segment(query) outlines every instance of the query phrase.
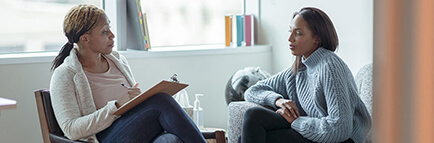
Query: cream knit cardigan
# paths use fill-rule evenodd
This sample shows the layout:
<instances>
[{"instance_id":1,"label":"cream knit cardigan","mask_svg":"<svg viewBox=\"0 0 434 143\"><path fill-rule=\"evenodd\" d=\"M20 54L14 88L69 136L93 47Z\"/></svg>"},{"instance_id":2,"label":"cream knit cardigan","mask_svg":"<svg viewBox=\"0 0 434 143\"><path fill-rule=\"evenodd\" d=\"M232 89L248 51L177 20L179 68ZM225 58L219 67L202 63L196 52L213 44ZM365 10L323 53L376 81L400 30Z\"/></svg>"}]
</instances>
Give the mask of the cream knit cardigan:
<instances>
[{"instance_id":1,"label":"cream knit cardigan","mask_svg":"<svg viewBox=\"0 0 434 143\"><path fill-rule=\"evenodd\" d=\"M109 127L118 117L112 114L117 110L115 103L117 101L109 101L106 106L98 110L96 110L90 86L81 64L78 60L76 47L74 48L68 57L66 57L63 64L56 68L52 76L50 86L51 99L54 113L59 125L66 137L67 137L73 140L83 140L93 142L98 142L95 134ZM107 58L113 61L126 78L131 85L135 85L135 81L126 59L116 51L114 51L110 54L106 55Z\"/></svg>"}]
</instances>

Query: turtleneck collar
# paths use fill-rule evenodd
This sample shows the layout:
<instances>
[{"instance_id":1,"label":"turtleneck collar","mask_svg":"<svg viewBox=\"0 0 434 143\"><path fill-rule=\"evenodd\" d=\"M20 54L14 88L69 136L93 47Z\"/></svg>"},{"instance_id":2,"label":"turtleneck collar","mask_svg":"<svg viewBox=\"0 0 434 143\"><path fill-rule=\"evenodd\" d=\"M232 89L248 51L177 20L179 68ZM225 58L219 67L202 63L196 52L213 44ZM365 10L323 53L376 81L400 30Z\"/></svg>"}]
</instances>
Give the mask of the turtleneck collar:
<instances>
[{"instance_id":1,"label":"turtleneck collar","mask_svg":"<svg viewBox=\"0 0 434 143\"><path fill-rule=\"evenodd\" d=\"M307 59L303 58L302 57L302 62L308 69L311 68L312 68L323 59L323 57L329 54L330 53L332 53L332 51L326 49L321 47L320 47L312 53Z\"/></svg>"}]
</instances>

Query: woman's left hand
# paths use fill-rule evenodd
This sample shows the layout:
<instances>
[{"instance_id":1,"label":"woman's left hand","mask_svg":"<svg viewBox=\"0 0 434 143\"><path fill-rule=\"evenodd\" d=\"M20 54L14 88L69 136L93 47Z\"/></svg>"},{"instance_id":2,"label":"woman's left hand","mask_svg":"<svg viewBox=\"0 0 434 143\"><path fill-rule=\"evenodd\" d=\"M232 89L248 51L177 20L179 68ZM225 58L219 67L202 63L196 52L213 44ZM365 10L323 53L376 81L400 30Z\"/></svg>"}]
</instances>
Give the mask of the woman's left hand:
<instances>
[{"instance_id":1,"label":"woman's left hand","mask_svg":"<svg viewBox=\"0 0 434 143\"><path fill-rule=\"evenodd\" d=\"M280 114L282 116L291 124L294 120L300 116L298 113L298 110L295 114L294 112L294 108L291 106L294 106L296 108L294 103L292 102L288 103L291 104L291 103L294 105L288 106L282 106L280 109L276 110L276 113Z\"/></svg>"},{"instance_id":2,"label":"woman's left hand","mask_svg":"<svg viewBox=\"0 0 434 143\"><path fill-rule=\"evenodd\" d=\"M296 118L300 116L299 111L298 113L298 109L294 102L291 100L280 98L275 101L276 106L281 108L285 108L289 111L285 113L291 114L293 117L297 117Z\"/></svg>"}]
</instances>

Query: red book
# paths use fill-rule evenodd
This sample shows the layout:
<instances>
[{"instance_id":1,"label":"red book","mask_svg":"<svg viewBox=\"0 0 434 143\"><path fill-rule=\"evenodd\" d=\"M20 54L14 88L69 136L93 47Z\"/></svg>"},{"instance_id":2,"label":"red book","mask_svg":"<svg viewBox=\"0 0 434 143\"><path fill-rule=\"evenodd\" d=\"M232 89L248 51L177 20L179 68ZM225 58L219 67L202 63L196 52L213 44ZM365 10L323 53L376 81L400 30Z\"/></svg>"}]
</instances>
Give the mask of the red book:
<instances>
[{"instance_id":1,"label":"red book","mask_svg":"<svg viewBox=\"0 0 434 143\"><path fill-rule=\"evenodd\" d=\"M254 44L254 16L252 15L245 15L245 19L244 17L245 23L244 21L245 25L245 38L246 46L253 46Z\"/></svg>"}]
</instances>

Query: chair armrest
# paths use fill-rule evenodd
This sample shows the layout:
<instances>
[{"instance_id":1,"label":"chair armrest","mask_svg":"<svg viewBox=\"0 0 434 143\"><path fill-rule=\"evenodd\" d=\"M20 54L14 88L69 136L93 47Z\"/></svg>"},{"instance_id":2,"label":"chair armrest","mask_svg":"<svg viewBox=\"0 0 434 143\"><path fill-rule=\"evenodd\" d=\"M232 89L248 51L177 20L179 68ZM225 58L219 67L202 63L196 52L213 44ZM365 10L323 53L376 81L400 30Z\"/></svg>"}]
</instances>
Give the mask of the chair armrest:
<instances>
[{"instance_id":1,"label":"chair armrest","mask_svg":"<svg viewBox=\"0 0 434 143\"><path fill-rule=\"evenodd\" d=\"M82 142L86 143L87 142L77 140L75 141L76 140L71 140L63 136L60 136L50 133L49 136L51 142L56 143L84 143Z\"/></svg>"},{"instance_id":2,"label":"chair armrest","mask_svg":"<svg viewBox=\"0 0 434 143\"><path fill-rule=\"evenodd\" d=\"M228 142L231 143L237 143L238 141L238 139L241 135L242 125L244 117L244 113L245 113L247 109L254 107L261 107L266 108L256 103L255 103L243 101L238 101L240 102L231 102L228 106L228 133L227 131L228 138Z\"/></svg>"}]
</instances>

